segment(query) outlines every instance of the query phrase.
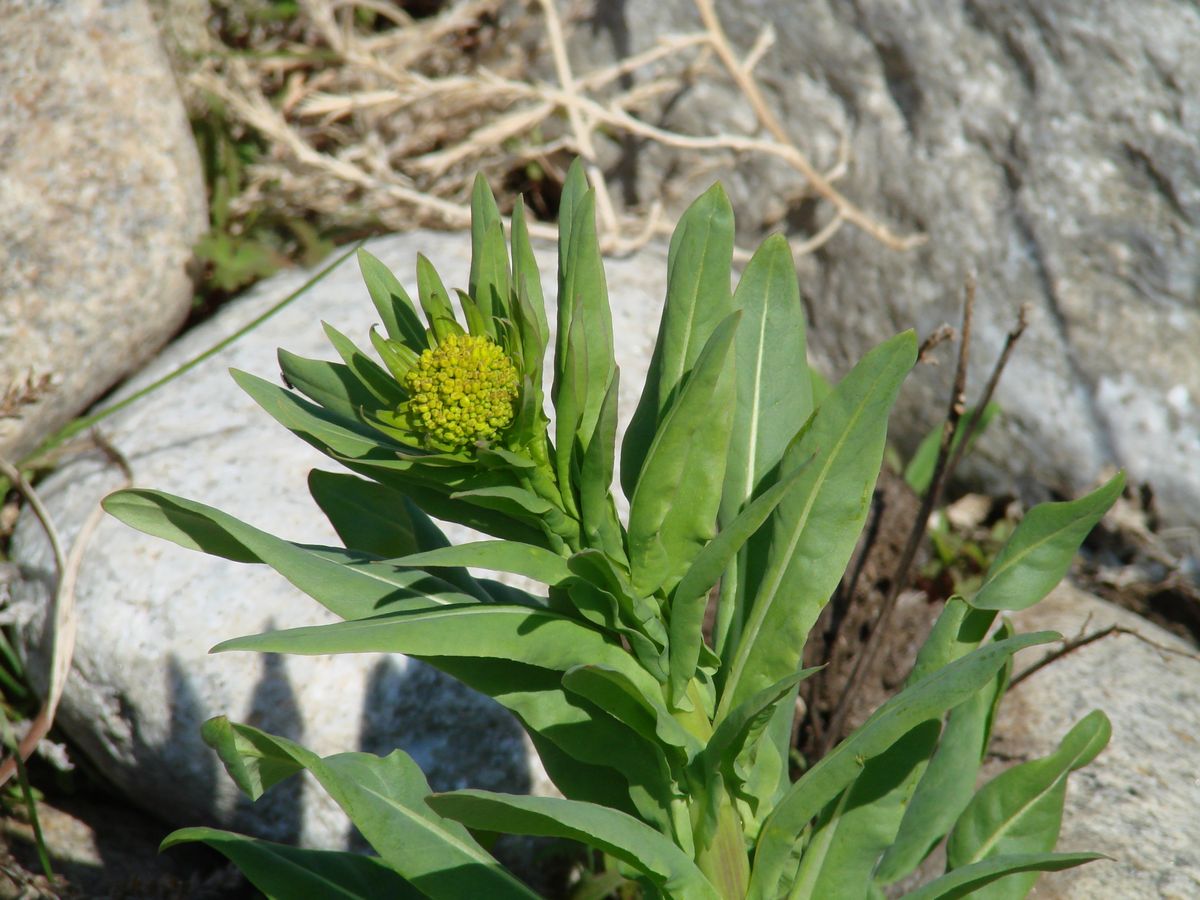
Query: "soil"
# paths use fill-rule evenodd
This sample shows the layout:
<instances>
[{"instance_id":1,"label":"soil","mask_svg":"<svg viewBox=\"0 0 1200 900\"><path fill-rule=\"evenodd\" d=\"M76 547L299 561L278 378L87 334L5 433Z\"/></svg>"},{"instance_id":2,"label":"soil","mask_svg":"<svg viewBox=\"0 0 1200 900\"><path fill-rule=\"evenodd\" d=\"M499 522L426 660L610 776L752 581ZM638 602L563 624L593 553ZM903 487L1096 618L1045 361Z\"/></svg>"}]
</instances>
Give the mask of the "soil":
<instances>
[{"instance_id":1,"label":"soil","mask_svg":"<svg viewBox=\"0 0 1200 900\"><path fill-rule=\"evenodd\" d=\"M0 898L60 898L64 900L184 900L238 900L261 897L224 858L201 845L182 845L159 854L158 845L172 829L112 794L95 789L68 796L47 797L37 803L37 814L55 880L51 881L43 874L30 821L23 805L14 808L12 794L6 798L6 809L0 824Z\"/></svg>"}]
</instances>

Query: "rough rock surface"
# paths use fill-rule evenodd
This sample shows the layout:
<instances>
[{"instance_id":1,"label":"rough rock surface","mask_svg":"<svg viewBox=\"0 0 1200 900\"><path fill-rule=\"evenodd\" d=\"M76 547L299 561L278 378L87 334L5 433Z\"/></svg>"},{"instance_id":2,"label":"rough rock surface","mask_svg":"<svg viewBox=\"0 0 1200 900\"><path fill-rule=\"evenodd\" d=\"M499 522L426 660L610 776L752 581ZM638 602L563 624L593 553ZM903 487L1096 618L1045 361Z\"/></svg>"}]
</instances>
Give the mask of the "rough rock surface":
<instances>
[{"instance_id":1,"label":"rough rock surface","mask_svg":"<svg viewBox=\"0 0 1200 900\"><path fill-rule=\"evenodd\" d=\"M98 767L132 798L180 825L212 820L314 845L337 845L345 834L345 821L317 787L272 792L253 809L243 802L198 733L204 719L220 713L299 740L323 755L352 748L384 753L399 745L413 755L440 789L470 785L509 790L525 790L539 777L518 726L499 707L416 662L380 656L284 657L234 653L208 657L207 649L225 637L330 620L324 610L266 567L248 567L187 551L106 519L91 539L78 584L78 646L58 720ZM314 544L338 542L304 487L309 468L338 466L283 430L238 389L226 371L231 365L272 378L279 345L305 356L334 357L318 322L323 318L363 344L376 314L352 260L314 289L222 353L104 423L102 431L131 464L136 482L213 505L273 533ZM661 308L666 268L664 254L650 250L608 266L610 292L622 302L615 312L625 414L630 414L645 373ZM40 637L52 566L38 525L29 517L18 526L12 551L24 578L12 588L21 644L35 677L46 668ZM269 280L176 343L124 389L127 393L169 371L230 333L303 283L307 273L291 272ZM43 495L69 543L101 496L119 485L119 475L100 454L65 465L43 485ZM367 246L411 286L418 249L429 255L449 285L466 285L469 264L469 235L415 233L373 241ZM541 248L542 263L553 266L553 248ZM299 834L287 824L297 811L302 813ZM448 527L454 540L466 540L465 530Z\"/></svg>"},{"instance_id":2,"label":"rough rock surface","mask_svg":"<svg viewBox=\"0 0 1200 900\"><path fill-rule=\"evenodd\" d=\"M979 391L1022 302L1034 304L1033 322L997 394L1008 416L984 439L972 463L993 489L1019 483L1029 499L1052 487L1076 493L1093 483L1104 466L1118 463L1153 486L1168 521L1200 523L1200 307L1200 12L1187 0L1010 2L1001 0L899 5L885 0L806 3L801 13L787 0L731 0L717 6L732 43L745 55L767 21L777 40L755 70L770 101L802 149L824 170L833 166L843 135L851 150L849 170L837 184L844 193L899 233L925 232L929 241L916 251L892 252L851 226L799 264L816 351L835 372L843 372L866 348L912 324L926 334L943 321L957 324L964 274L975 269L979 283L972 382ZM715 176L726 181L748 243L770 227L812 234L829 220L829 208L806 197L799 177L782 163L742 156L731 169L687 165L650 141L611 148L610 161L636 199L687 200ZM594 7L592 24L577 29L572 54L578 70L644 49L662 35L700 29L692 0L626 0ZM718 73L664 101L664 124L692 133L754 130L754 113ZM897 433L914 442L944 409L951 365L920 374L902 399ZM671 178L679 172L703 171L701 184Z\"/></svg>"},{"instance_id":3,"label":"rough rock surface","mask_svg":"<svg viewBox=\"0 0 1200 900\"><path fill-rule=\"evenodd\" d=\"M176 330L188 311L193 289L186 271L192 246L207 226L207 210L199 161L178 93L143 0L45 2L20 1L0 9L0 33L21 38L0 42L0 284L0 395L28 375L52 377L50 388L18 418L0 419L0 454L22 456L153 354Z\"/></svg>"},{"instance_id":4,"label":"rough rock surface","mask_svg":"<svg viewBox=\"0 0 1200 900\"><path fill-rule=\"evenodd\" d=\"M1108 746L1095 761L1071 775L1059 851L1097 851L1112 857L1070 871L1044 875L1031 896L1045 900L1089 900L1093 898L1159 897L1180 900L1200 896L1200 722L1200 662L1194 646L1135 615L1064 584L1041 603L1013 617L1020 631L1053 629L1070 638L1116 625L1136 632L1153 644L1129 634L1114 634L1064 656L1015 687L1001 706L992 750L1018 761L1050 754L1071 726L1094 708L1105 710L1114 729ZM1017 671L1043 651L1035 650L1018 659Z\"/></svg>"}]
</instances>

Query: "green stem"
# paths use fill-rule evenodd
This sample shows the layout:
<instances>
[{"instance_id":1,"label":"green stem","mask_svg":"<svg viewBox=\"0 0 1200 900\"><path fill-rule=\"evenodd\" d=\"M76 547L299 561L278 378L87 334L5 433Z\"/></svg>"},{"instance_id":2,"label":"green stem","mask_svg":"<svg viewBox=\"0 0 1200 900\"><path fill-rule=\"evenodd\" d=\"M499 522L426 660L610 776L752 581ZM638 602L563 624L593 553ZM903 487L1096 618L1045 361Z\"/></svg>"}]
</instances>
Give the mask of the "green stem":
<instances>
[{"instance_id":1,"label":"green stem","mask_svg":"<svg viewBox=\"0 0 1200 900\"><path fill-rule=\"evenodd\" d=\"M741 822L733 805L727 797L723 797L720 808L717 829L710 846L697 849L697 864L722 897L731 900L740 900L745 897L750 877L749 862Z\"/></svg>"},{"instance_id":2,"label":"green stem","mask_svg":"<svg viewBox=\"0 0 1200 900\"><path fill-rule=\"evenodd\" d=\"M184 374L226 348L287 306L322 280L359 249L364 241L358 241L345 253L332 262L290 294L238 330L166 375L118 402L87 416L75 419L49 438L32 454L19 464L19 468L25 468L42 456L72 437L134 403Z\"/></svg>"}]
</instances>

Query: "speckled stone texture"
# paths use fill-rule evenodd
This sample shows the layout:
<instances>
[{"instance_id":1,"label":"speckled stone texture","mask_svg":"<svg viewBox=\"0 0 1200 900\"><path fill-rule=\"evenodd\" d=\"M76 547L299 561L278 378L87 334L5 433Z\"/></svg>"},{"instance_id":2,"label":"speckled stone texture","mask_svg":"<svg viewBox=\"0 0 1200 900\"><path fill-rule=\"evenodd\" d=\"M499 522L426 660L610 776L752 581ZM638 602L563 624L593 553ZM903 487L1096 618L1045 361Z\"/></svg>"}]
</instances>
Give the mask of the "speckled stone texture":
<instances>
[{"instance_id":1,"label":"speckled stone texture","mask_svg":"<svg viewBox=\"0 0 1200 900\"><path fill-rule=\"evenodd\" d=\"M1098 851L1113 858L1068 871L1043 875L1030 897L1034 900L1096 900L1100 898L1157 898L1187 900L1200 896L1200 688L1200 664L1195 647L1138 616L1064 584L1041 603L1013 617L1019 631L1052 629L1072 638L1117 625L1142 635L1114 634L1060 658L1014 688L1000 707L992 749L1009 760L1001 766L993 765L990 775L1009 763L1049 755L1073 724L1095 708L1109 715L1113 730L1109 745L1096 760L1070 776L1059 851ZM1041 647L1018 656L1017 672L1046 651Z\"/></svg>"},{"instance_id":2,"label":"speckled stone texture","mask_svg":"<svg viewBox=\"0 0 1200 900\"><path fill-rule=\"evenodd\" d=\"M97 530L85 557L78 589L78 646L58 720L94 763L128 795L178 825L214 821L312 845L335 846L345 838L346 820L316 786L273 792L252 809L240 796L198 734L203 720L219 713L298 740L324 755L354 748L386 753L398 745L413 755L439 789L468 785L522 791L544 779L516 723L500 707L416 662L381 656L283 657L236 653L206 655L215 642L242 634L329 621L330 614L269 569L214 559L144 535L109 518ZM337 470L338 466L283 429L235 386L226 369L233 366L274 379L279 345L305 356L336 358L319 325L324 319L364 345L377 316L352 259L306 295L221 354L104 423L104 432L132 465L137 486L161 489L217 507L272 533L303 542L337 544L336 537L306 491L306 473L313 467ZM622 373L622 408L628 417L642 385L661 310L666 271L665 253L653 248L607 266ZM19 524L12 550L23 577L12 589L20 641L35 679L46 669L41 639L51 565L44 539L32 516ZM303 283L308 273L290 272L272 278L173 345L122 391L131 392L210 346ZM63 466L41 489L68 542L100 497L118 485L118 476L103 458L84 458ZM470 236L420 232L373 241L368 245L413 291L416 253L426 252L450 286L467 284ZM554 248L539 247L544 283L553 295ZM465 529L447 526L453 541L470 539Z\"/></svg>"},{"instance_id":3,"label":"speckled stone texture","mask_svg":"<svg viewBox=\"0 0 1200 900\"><path fill-rule=\"evenodd\" d=\"M834 166L843 135L852 154L838 189L900 233L924 231L929 241L917 251L894 253L851 226L799 264L816 356L838 374L879 341L912 324L927 334L943 321L957 325L964 275L975 269L979 284L971 378L979 392L1022 302L1034 304L1033 321L997 394L1006 414L967 463L991 490L1018 487L1032 500L1055 488L1078 494L1114 462L1153 486L1167 521L1200 524L1200 190L1200 8L1186 0L954 0L926 3L759 0L727 0L715 5L736 49L747 54L764 24L771 23L777 39L755 70L770 102L800 146L822 170ZM711 155L686 159L645 141L609 146L606 160L621 179L613 192L680 204L718 177L726 181L748 246L767 229L784 227L802 237L828 222L829 208L806 195L800 176L780 162L741 155L731 169L713 169ZM693 0L626 0L591 6L592 20L577 28L571 54L577 72L644 49L662 35L700 29ZM692 133L755 130L754 112L718 71L663 99L663 125ZM902 398L894 434L911 445L944 413L953 364L919 371ZM698 171L704 174L690 184L673 173Z\"/></svg>"},{"instance_id":4,"label":"speckled stone texture","mask_svg":"<svg viewBox=\"0 0 1200 900\"><path fill-rule=\"evenodd\" d=\"M28 373L53 376L53 388L17 419L0 419L0 454L19 458L151 356L175 331L188 311L192 290L186 270L193 244L207 227L207 208L199 161L174 80L142 0L39 2L19 0L0 7L0 211L0 393Z\"/></svg>"}]
</instances>

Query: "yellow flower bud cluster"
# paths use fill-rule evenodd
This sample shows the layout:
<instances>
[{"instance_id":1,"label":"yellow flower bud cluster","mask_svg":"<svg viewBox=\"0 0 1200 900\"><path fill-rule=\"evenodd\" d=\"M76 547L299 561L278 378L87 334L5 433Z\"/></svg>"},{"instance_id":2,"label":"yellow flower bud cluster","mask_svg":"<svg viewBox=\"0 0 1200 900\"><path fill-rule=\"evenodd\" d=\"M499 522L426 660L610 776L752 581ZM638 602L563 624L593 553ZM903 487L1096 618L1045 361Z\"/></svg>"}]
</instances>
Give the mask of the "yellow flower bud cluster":
<instances>
[{"instance_id":1,"label":"yellow flower bud cluster","mask_svg":"<svg viewBox=\"0 0 1200 900\"><path fill-rule=\"evenodd\" d=\"M518 373L500 346L487 337L464 334L445 336L436 348L425 349L403 382L410 395L409 413L415 427L424 432L441 444L458 449L479 440L491 439L512 422L518 390Z\"/></svg>"}]
</instances>

